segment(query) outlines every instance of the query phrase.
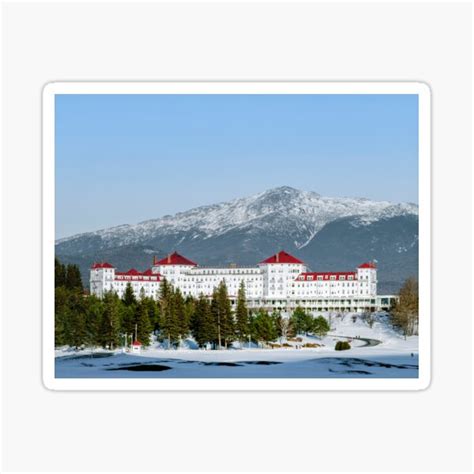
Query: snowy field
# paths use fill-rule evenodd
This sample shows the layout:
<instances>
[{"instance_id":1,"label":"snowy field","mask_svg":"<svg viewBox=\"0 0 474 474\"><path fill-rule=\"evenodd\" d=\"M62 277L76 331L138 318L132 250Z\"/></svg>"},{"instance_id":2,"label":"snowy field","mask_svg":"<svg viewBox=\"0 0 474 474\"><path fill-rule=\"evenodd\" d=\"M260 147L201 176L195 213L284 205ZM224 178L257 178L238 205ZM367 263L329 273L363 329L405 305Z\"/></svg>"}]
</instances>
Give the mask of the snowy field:
<instances>
[{"instance_id":1,"label":"snowy field","mask_svg":"<svg viewBox=\"0 0 474 474\"><path fill-rule=\"evenodd\" d=\"M418 336L410 337L406 340L390 328L383 318L374 323L372 328L358 317L355 321L349 314L343 318L331 318L331 333L321 339L311 336L303 336L303 343L316 343L322 346L317 348L288 348L278 349L240 348L216 351L185 348L177 350L165 350L158 342L139 354L124 353L120 350L113 352L101 350L85 351L56 350L56 378L63 378L330 378L418 378ZM335 351L333 346L339 340L350 340L351 350ZM194 347L191 341L187 347Z\"/></svg>"}]
</instances>

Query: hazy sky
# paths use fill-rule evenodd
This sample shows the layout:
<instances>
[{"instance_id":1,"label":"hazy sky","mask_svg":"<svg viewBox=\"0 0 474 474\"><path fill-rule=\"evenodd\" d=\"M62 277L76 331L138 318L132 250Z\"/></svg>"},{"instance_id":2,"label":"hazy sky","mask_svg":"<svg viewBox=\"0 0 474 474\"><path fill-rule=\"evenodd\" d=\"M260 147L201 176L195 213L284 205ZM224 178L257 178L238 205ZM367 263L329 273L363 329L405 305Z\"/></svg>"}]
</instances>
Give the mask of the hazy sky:
<instances>
[{"instance_id":1,"label":"hazy sky","mask_svg":"<svg viewBox=\"0 0 474 474\"><path fill-rule=\"evenodd\" d=\"M351 196L385 200L418 202L418 101L416 95L66 95L56 97L56 238L126 223L133 223L182 211L201 205L224 201L285 185L330 196Z\"/></svg>"}]
</instances>

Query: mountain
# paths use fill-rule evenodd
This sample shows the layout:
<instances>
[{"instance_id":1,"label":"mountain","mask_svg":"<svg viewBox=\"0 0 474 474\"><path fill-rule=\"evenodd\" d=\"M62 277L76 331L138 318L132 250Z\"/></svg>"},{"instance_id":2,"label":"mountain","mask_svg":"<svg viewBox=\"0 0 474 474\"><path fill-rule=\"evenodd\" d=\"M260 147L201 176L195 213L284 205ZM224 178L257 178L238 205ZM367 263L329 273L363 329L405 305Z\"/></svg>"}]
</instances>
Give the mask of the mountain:
<instances>
[{"instance_id":1,"label":"mountain","mask_svg":"<svg viewBox=\"0 0 474 474\"><path fill-rule=\"evenodd\" d=\"M362 198L333 198L284 186L272 189L255 195L221 203L195 208L185 212L146 221L133 225L123 225L56 240L56 254L62 261L80 264L85 283L88 281L88 268L93 261L108 260L121 269L149 267L153 255L163 255L176 250L202 265L227 265L231 263L253 265L279 250L283 249L304 260L314 270L351 269L363 261L375 258L379 261L380 291L396 291L406 277L417 274L418 248L418 208L415 204L374 201Z\"/></svg>"},{"instance_id":2,"label":"mountain","mask_svg":"<svg viewBox=\"0 0 474 474\"><path fill-rule=\"evenodd\" d=\"M310 265L330 271L354 268L362 262L372 259L377 259L379 286L379 293L387 293L391 294L397 292L405 278L418 275L418 216L413 214L408 214L389 217L384 217L368 223L359 217L349 217L338 219L329 223L313 238L311 242L298 253L299 257Z\"/></svg>"}]
</instances>

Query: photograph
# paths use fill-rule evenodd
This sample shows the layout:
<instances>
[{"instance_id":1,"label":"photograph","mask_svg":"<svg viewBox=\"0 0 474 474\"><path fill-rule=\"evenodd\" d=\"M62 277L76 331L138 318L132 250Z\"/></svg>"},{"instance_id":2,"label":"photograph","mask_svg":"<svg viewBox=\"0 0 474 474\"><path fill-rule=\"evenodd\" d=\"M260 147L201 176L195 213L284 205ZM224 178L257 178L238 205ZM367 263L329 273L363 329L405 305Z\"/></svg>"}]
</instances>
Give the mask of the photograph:
<instances>
[{"instance_id":1,"label":"photograph","mask_svg":"<svg viewBox=\"0 0 474 474\"><path fill-rule=\"evenodd\" d=\"M70 85L53 84L47 92L50 102L51 166L54 172L54 243L54 271L48 276L54 292L52 322L45 329L52 344L44 348L54 365L54 380L123 379L131 388L136 379L153 380L153 387L165 387L169 379L202 380L260 380L278 379L292 387L297 380L320 380L324 389L324 381L345 381L341 388L350 388L351 381L420 380L420 246L419 212L420 186L420 86L407 84L393 93L366 86L368 93L339 89L318 92L318 85L291 84L287 90L275 84L201 84L156 85L156 94L136 83L134 91L100 84Z\"/></svg>"},{"instance_id":2,"label":"photograph","mask_svg":"<svg viewBox=\"0 0 474 474\"><path fill-rule=\"evenodd\" d=\"M123 0L6 2L3 14L4 38L2 184L2 329L2 424L1 472L284 472L293 473L472 472L472 466L472 220L472 7L465 2L350 1L217 1Z\"/></svg>"}]
</instances>

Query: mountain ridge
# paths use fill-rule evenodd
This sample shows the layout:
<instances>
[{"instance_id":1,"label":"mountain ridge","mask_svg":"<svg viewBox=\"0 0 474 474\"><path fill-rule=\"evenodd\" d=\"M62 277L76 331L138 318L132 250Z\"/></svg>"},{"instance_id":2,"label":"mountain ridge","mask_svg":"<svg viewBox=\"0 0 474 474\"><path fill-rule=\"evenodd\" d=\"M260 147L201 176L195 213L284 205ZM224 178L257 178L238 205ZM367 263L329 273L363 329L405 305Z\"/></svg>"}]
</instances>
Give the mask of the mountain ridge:
<instances>
[{"instance_id":1,"label":"mountain ridge","mask_svg":"<svg viewBox=\"0 0 474 474\"><path fill-rule=\"evenodd\" d=\"M399 215L405 213L418 214L418 205L411 203L395 203L388 201L377 201L364 198L336 197L337 198L324 197L314 191L300 191L288 186L282 186L249 196L213 204L203 205L173 214L146 220L133 224L124 224L77 234L55 240L57 245L84 236L92 236L109 237L112 233L128 232L143 228L164 227L168 226L176 230L186 230L200 223L195 221L206 214L206 225L199 225L200 229L207 230L209 236L214 235L211 231L220 231L216 226L221 222L221 233L236 226L246 224L262 217L262 213L255 212L255 208L259 205L261 211L265 210L269 200L273 199L270 210L274 212L283 208L288 209L288 204L296 202L300 204L313 204L318 200L320 205L331 205L331 214L320 220L315 230L319 230L326 223L337 218L358 215L374 219L390 215ZM240 206L240 220L236 220L236 215L228 212L230 210L239 210ZM294 199L286 200L281 199L282 194L291 194ZM209 219L209 211L216 211L215 219ZM231 214L235 222L230 222L224 218ZM279 205L279 209L275 209L275 196ZM177 221L181 222L181 225L171 225ZM195 220L190 219L194 216Z\"/></svg>"}]
</instances>

